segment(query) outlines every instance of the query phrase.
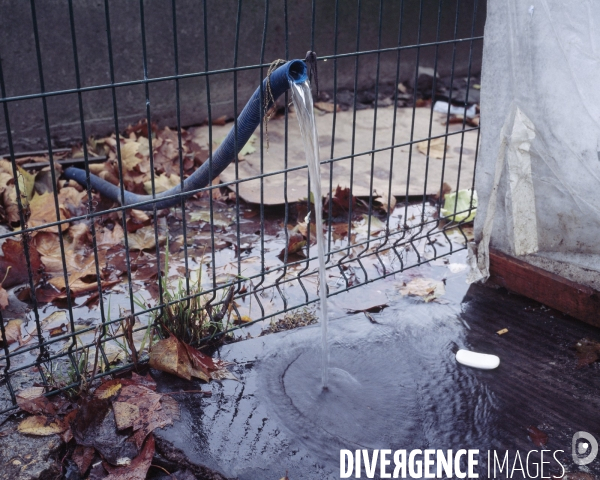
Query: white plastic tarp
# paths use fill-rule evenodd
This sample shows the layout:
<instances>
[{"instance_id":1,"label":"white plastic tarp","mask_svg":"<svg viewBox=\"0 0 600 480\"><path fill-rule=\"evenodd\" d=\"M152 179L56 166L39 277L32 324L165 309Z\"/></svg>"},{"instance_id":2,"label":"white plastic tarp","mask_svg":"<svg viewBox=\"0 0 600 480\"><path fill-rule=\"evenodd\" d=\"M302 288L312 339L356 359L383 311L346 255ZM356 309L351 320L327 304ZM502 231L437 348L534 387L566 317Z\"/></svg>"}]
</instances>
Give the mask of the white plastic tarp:
<instances>
[{"instance_id":1,"label":"white plastic tarp","mask_svg":"<svg viewBox=\"0 0 600 480\"><path fill-rule=\"evenodd\" d=\"M481 101L481 146L476 175L476 188L479 198L478 216L475 222L475 242L471 254L471 281L487 278L489 265L488 250L489 245L516 256L560 253L562 258L584 254L596 259L600 256L600 2L589 0L529 0L506 0L499 2L487 2L488 14L485 30Z\"/></svg>"}]
</instances>

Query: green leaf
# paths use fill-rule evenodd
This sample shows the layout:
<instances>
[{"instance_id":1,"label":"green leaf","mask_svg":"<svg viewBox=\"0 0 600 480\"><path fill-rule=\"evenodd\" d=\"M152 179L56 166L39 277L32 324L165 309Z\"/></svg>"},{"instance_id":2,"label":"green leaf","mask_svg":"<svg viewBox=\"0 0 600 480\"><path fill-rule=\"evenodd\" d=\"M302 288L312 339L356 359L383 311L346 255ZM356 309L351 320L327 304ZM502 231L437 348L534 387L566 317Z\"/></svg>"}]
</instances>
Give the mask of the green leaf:
<instances>
[{"instance_id":1,"label":"green leaf","mask_svg":"<svg viewBox=\"0 0 600 480\"><path fill-rule=\"evenodd\" d=\"M444 198L444 205L441 211L442 218L443 218L449 221L460 222L470 222L475 218L478 199L476 191L472 191L471 189L464 189L457 192L447 193ZM456 211L456 215L453 213Z\"/></svg>"}]
</instances>

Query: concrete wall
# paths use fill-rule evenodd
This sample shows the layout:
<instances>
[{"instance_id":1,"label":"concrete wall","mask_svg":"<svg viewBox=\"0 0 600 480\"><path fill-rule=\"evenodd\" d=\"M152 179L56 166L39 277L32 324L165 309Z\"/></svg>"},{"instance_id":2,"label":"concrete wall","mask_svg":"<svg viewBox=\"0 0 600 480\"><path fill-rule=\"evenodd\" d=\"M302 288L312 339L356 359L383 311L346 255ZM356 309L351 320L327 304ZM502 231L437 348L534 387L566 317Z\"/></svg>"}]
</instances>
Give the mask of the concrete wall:
<instances>
[{"instance_id":1,"label":"concrete wall","mask_svg":"<svg viewBox=\"0 0 600 480\"><path fill-rule=\"evenodd\" d=\"M435 42L438 28L438 6L441 5L439 40L453 39L457 2L459 7L457 39L471 36L474 0L405 0L403 19L400 23L400 1L384 0L381 33L381 48L397 46L399 25L403 28L402 45L417 44L420 8L422 2L421 43ZM40 93L40 83L30 3L26 1L0 0L0 58L8 97ZM67 0L37 0L36 7L45 90L49 92L75 88L76 81L68 5ZM104 3L100 0L73 0L79 69L83 88L111 84ZM109 1L115 82L126 82L144 79L140 7L138 0ZM148 78L169 76L175 73L172 0L153 0L144 2ZM203 7L199 0L178 0L176 9L179 70L181 74L205 71ZM237 6L235 1L207 0L208 70L218 70L233 67ZM47 147L42 100L32 99L9 102L9 114L15 147L20 151ZM265 1L253 0L242 2L239 42L238 66L255 65L261 62L262 37L265 20ZM77 94L47 97L51 141L56 147L82 139ZM114 130L112 88L82 93L86 135L104 135ZM289 58L303 57L311 47L311 2L307 0L288 1ZM184 126L200 123L208 118L206 77L181 79L181 118ZM334 54L335 0L317 0L315 7L314 49L320 56ZM115 91L120 130L146 116L145 86L141 85L118 87ZM149 94L152 119L162 125L176 125L175 82L171 80L149 84ZM285 42L284 1L272 0L269 5L264 62L286 57ZM381 82L394 82L397 56L395 51L379 55L373 54L359 56L358 82L360 89L373 86L379 59ZM340 0L338 19L338 54L357 51L357 2ZM233 114L233 73L210 76L210 101L212 118ZM378 45L379 0L365 0L361 2L359 51L376 49ZM240 109L266 72L258 69L238 73L238 102ZM337 88L354 88L355 56L338 60ZM455 72L464 76L468 69L471 42L456 45ZM412 49L401 53L401 79L414 77L417 49ZM452 44L437 48L438 68L441 74L448 74L452 68ZM321 89L333 89L333 60L319 64ZM419 50L419 65L433 67L436 55L436 47L424 47ZM481 36L485 15L485 2L479 0L474 33ZM6 123L3 112L0 116L0 154L7 151ZM473 73L480 71L481 41L473 43Z\"/></svg>"}]
</instances>

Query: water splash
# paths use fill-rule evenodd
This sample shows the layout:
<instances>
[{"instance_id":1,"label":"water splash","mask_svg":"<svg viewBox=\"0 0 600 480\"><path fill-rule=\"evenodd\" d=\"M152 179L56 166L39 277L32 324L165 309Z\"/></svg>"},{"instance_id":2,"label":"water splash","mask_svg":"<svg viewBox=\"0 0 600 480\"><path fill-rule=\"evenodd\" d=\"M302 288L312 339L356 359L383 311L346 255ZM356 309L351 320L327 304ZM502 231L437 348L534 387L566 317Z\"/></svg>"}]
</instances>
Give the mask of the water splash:
<instances>
[{"instance_id":1,"label":"water splash","mask_svg":"<svg viewBox=\"0 0 600 480\"><path fill-rule=\"evenodd\" d=\"M322 200L318 136L315 121L310 83L307 81L299 84L290 82L290 87L292 94L292 99L299 123L309 170L311 190L314 200L317 249L319 265L319 290L321 317L321 340L322 344L321 375L322 388L327 389L329 381L329 350L327 329L328 325L327 290L324 251L325 240L322 225Z\"/></svg>"}]
</instances>

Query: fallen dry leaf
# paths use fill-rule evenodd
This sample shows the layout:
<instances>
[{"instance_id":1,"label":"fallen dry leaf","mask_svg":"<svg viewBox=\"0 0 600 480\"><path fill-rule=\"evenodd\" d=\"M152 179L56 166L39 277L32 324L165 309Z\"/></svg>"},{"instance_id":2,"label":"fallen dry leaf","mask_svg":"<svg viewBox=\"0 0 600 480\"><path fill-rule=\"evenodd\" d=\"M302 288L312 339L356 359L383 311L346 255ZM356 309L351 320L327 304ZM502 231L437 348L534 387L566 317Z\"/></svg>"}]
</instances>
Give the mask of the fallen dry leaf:
<instances>
[{"instance_id":1,"label":"fallen dry leaf","mask_svg":"<svg viewBox=\"0 0 600 480\"><path fill-rule=\"evenodd\" d=\"M15 286L20 285L29 281L28 270L22 243L16 240L8 239L3 243L2 247L3 257L0 257L0 278L4 278L1 285L5 288L9 288ZM33 246L29 246L29 259L31 263L31 269L34 282L37 282L40 276L40 269L42 265L38 251ZM10 271L6 271L10 268Z\"/></svg>"},{"instance_id":2,"label":"fallen dry leaf","mask_svg":"<svg viewBox=\"0 0 600 480\"><path fill-rule=\"evenodd\" d=\"M548 439L548 435L544 432L538 429L537 427L530 425L527 429L529 437L532 441L537 447L543 447L547 445Z\"/></svg>"},{"instance_id":3,"label":"fallen dry leaf","mask_svg":"<svg viewBox=\"0 0 600 480\"><path fill-rule=\"evenodd\" d=\"M133 459L129 465L118 467L114 467L104 461L103 466L110 473L104 480L145 480L148 471L152 463L155 451L155 441L153 436L149 434L138 456Z\"/></svg>"},{"instance_id":4,"label":"fallen dry leaf","mask_svg":"<svg viewBox=\"0 0 600 480\"><path fill-rule=\"evenodd\" d=\"M340 112L341 108L339 104L337 106L332 103L328 102L314 102L314 107L321 111L329 113L333 113L335 111Z\"/></svg>"},{"instance_id":5,"label":"fallen dry leaf","mask_svg":"<svg viewBox=\"0 0 600 480\"><path fill-rule=\"evenodd\" d=\"M329 203L331 203L331 216L336 217L347 215L350 210L354 211L356 204L356 198L350 195L350 188L343 188L338 185L333 196L333 197L326 199L324 206L324 212L329 212Z\"/></svg>"},{"instance_id":6,"label":"fallen dry leaf","mask_svg":"<svg viewBox=\"0 0 600 480\"><path fill-rule=\"evenodd\" d=\"M130 250L145 250L155 248L156 244L155 237L155 232L154 227L150 225L142 228L128 235L128 244ZM162 244L166 239L165 237L159 234L159 243Z\"/></svg>"},{"instance_id":7,"label":"fallen dry leaf","mask_svg":"<svg viewBox=\"0 0 600 480\"><path fill-rule=\"evenodd\" d=\"M27 200L27 201L31 201L34 193L35 175L30 173L18 165L19 183L20 190Z\"/></svg>"},{"instance_id":8,"label":"fallen dry leaf","mask_svg":"<svg viewBox=\"0 0 600 480\"><path fill-rule=\"evenodd\" d=\"M365 235L370 234L370 236L374 236L381 232L386 230L386 225L377 217L373 215L370 216L363 213L361 222L356 222L353 231L358 234L363 234Z\"/></svg>"},{"instance_id":9,"label":"fallen dry leaf","mask_svg":"<svg viewBox=\"0 0 600 480\"><path fill-rule=\"evenodd\" d=\"M89 224L81 222L83 223L72 224L68 231L68 235L71 239L71 241L74 250L80 250L87 246L92 244L92 240L91 235Z\"/></svg>"},{"instance_id":10,"label":"fallen dry leaf","mask_svg":"<svg viewBox=\"0 0 600 480\"><path fill-rule=\"evenodd\" d=\"M104 400L109 399L117 395L123 386L120 379L114 379L105 382L98 386L94 392L94 397Z\"/></svg>"},{"instance_id":11,"label":"fallen dry leaf","mask_svg":"<svg viewBox=\"0 0 600 480\"><path fill-rule=\"evenodd\" d=\"M419 152L432 158L443 159L445 152L447 148L446 142L446 138L441 137L439 138L435 138L428 141L423 141L416 144L417 148Z\"/></svg>"},{"instance_id":12,"label":"fallen dry leaf","mask_svg":"<svg viewBox=\"0 0 600 480\"><path fill-rule=\"evenodd\" d=\"M130 461L138 455L139 450L129 432L125 433L119 432L116 425L115 416L109 400L103 400L95 398L89 399L83 398L80 403L75 416L71 424L71 428L73 436L78 445L93 447L102 455L104 459L113 465L118 465Z\"/></svg>"},{"instance_id":13,"label":"fallen dry leaf","mask_svg":"<svg viewBox=\"0 0 600 480\"><path fill-rule=\"evenodd\" d=\"M388 214L394 210L396 204L396 200L395 196L388 197L387 193L384 192L373 200L377 206ZM389 203L389 208L387 207Z\"/></svg>"},{"instance_id":14,"label":"fallen dry leaf","mask_svg":"<svg viewBox=\"0 0 600 480\"><path fill-rule=\"evenodd\" d=\"M240 324L249 323L253 321L253 319L249 316L245 315L239 316L241 317L236 316L233 321L234 321L234 324Z\"/></svg>"},{"instance_id":15,"label":"fallen dry leaf","mask_svg":"<svg viewBox=\"0 0 600 480\"><path fill-rule=\"evenodd\" d=\"M132 171L143 159L142 157L136 155L140 148L140 143L133 141L122 144L120 148L123 169L128 171Z\"/></svg>"},{"instance_id":16,"label":"fallen dry leaf","mask_svg":"<svg viewBox=\"0 0 600 480\"><path fill-rule=\"evenodd\" d=\"M575 344L575 348L577 353L578 361L577 368L589 365L596 361L600 360L600 343L591 340L587 338L583 338Z\"/></svg>"},{"instance_id":17,"label":"fallen dry leaf","mask_svg":"<svg viewBox=\"0 0 600 480\"><path fill-rule=\"evenodd\" d=\"M168 373L178 376L187 380L191 380L193 371L190 359L184 344L172 335L166 339L160 341L153 345L149 360L150 367ZM204 374L201 379L208 381L208 376Z\"/></svg>"},{"instance_id":18,"label":"fallen dry leaf","mask_svg":"<svg viewBox=\"0 0 600 480\"><path fill-rule=\"evenodd\" d=\"M43 416L35 415L25 418L18 426L18 430L20 433L39 436L47 436L64 432L67 428L66 424L60 420Z\"/></svg>"},{"instance_id":19,"label":"fallen dry leaf","mask_svg":"<svg viewBox=\"0 0 600 480\"><path fill-rule=\"evenodd\" d=\"M5 309L9 304L8 292L1 286L0 287L0 309Z\"/></svg>"},{"instance_id":20,"label":"fallen dry leaf","mask_svg":"<svg viewBox=\"0 0 600 480\"><path fill-rule=\"evenodd\" d=\"M6 339L6 342L0 338L0 346L9 346L16 342L21 342L21 326L24 320L18 319L13 319L8 322L4 327L4 331Z\"/></svg>"},{"instance_id":21,"label":"fallen dry leaf","mask_svg":"<svg viewBox=\"0 0 600 480\"><path fill-rule=\"evenodd\" d=\"M181 184L181 180L179 176L175 174L166 174L164 173L154 177L154 186L156 194L161 193ZM151 179L144 183L144 189L148 195L152 194L152 183Z\"/></svg>"},{"instance_id":22,"label":"fallen dry leaf","mask_svg":"<svg viewBox=\"0 0 600 480\"><path fill-rule=\"evenodd\" d=\"M221 212L213 212L212 219L212 224L216 227L228 227L234 223L233 219ZM201 221L211 224L211 215L209 211L204 210L202 211L195 211L190 213L190 221L194 222Z\"/></svg>"},{"instance_id":23,"label":"fallen dry leaf","mask_svg":"<svg viewBox=\"0 0 600 480\"><path fill-rule=\"evenodd\" d=\"M130 209L132 210L128 210L128 217L126 223L128 234L136 231L143 227L151 225L151 217L144 212L140 210Z\"/></svg>"},{"instance_id":24,"label":"fallen dry leaf","mask_svg":"<svg viewBox=\"0 0 600 480\"><path fill-rule=\"evenodd\" d=\"M78 445L73 452L71 459L75 462L79 469L81 475L85 474L89 468L94 457L95 451L94 447L86 447Z\"/></svg>"},{"instance_id":25,"label":"fallen dry leaf","mask_svg":"<svg viewBox=\"0 0 600 480\"><path fill-rule=\"evenodd\" d=\"M67 326L66 324L62 324L56 327L48 329L49 335L51 337L59 336L64 334L68 331Z\"/></svg>"},{"instance_id":26,"label":"fallen dry leaf","mask_svg":"<svg viewBox=\"0 0 600 480\"><path fill-rule=\"evenodd\" d=\"M96 228L96 240L98 246L105 246L112 247L116 245L119 245L123 244L124 234L122 226L116 223L111 230L109 227Z\"/></svg>"},{"instance_id":27,"label":"fallen dry leaf","mask_svg":"<svg viewBox=\"0 0 600 480\"><path fill-rule=\"evenodd\" d=\"M305 247L307 242L302 234L298 231L293 230L290 234L288 242L288 246L287 248L288 254L294 254L299 252Z\"/></svg>"},{"instance_id":28,"label":"fallen dry leaf","mask_svg":"<svg viewBox=\"0 0 600 480\"><path fill-rule=\"evenodd\" d=\"M31 387L18 392L16 396L17 404L22 410L31 414L43 414L53 416L57 414L56 407L44 396L45 390L43 387Z\"/></svg>"},{"instance_id":29,"label":"fallen dry leaf","mask_svg":"<svg viewBox=\"0 0 600 480\"><path fill-rule=\"evenodd\" d=\"M122 430L133 426L135 422L139 420L140 416L140 409L135 405L125 402L119 402L115 401L113 404L113 408L115 415L116 425L118 430Z\"/></svg>"},{"instance_id":30,"label":"fallen dry leaf","mask_svg":"<svg viewBox=\"0 0 600 480\"><path fill-rule=\"evenodd\" d=\"M184 379L189 380L193 377L200 379L207 382L211 379L217 380L228 379L238 379L226 368L228 364L220 361L216 362L209 356L202 353L171 335L167 339L159 341L152 348L150 355L150 366L158 370L170 373Z\"/></svg>"},{"instance_id":31,"label":"fallen dry leaf","mask_svg":"<svg viewBox=\"0 0 600 480\"><path fill-rule=\"evenodd\" d=\"M402 295L417 296L421 297L426 302L432 301L445 294L445 287L443 282L431 279L423 278L416 278L401 286L400 291Z\"/></svg>"},{"instance_id":32,"label":"fallen dry leaf","mask_svg":"<svg viewBox=\"0 0 600 480\"><path fill-rule=\"evenodd\" d=\"M39 227L57 221L57 217L53 193L46 193L42 195L35 194L30 203L31 214L28 221L28 227ZM59 207L60 219L63 220L70 218L70 215L67 209L59 203ZM39 230L41 231L54 232L58 232L58 226L53 226ZM64 223L59 226L63 232L69 228L69 223Z\"/></svg>"}]
</instances>

